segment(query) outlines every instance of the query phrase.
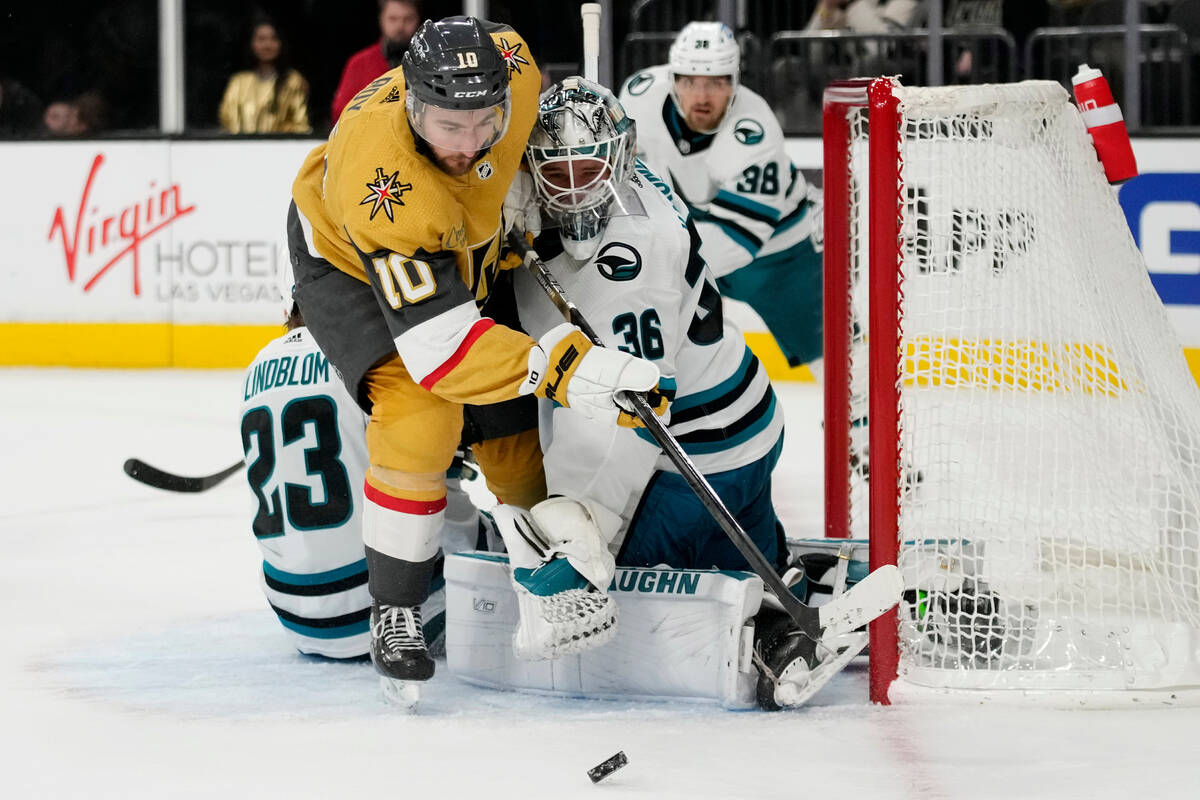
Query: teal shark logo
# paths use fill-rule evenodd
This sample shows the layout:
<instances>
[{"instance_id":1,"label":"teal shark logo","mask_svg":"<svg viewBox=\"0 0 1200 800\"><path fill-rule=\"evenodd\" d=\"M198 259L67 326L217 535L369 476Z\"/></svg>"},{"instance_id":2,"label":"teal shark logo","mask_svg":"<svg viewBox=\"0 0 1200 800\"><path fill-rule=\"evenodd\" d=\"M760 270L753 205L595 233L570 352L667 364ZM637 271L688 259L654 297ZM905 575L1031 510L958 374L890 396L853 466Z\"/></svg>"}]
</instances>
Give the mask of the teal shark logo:
<instances>
[{"instance_id":1,"label":"teal shark logo","mask_svg":"<svg viewBox=\"0 0 1200 800\"><path fill-rule=\"evenodd\" d=\"M600 252L595 261L597 268L604 277L613 281L628 281L634 279L640 272L642 260L637 250L626 244L619 242L614 242L605 246Z\"/></svg>"},{"instance_id":2,"label":"teal shark logo","mask_svg":"<svg viewBox=\"0 0 1200 800\"><path fill-rule=\"evenodd\" d=\"M641 72L629 79L626 85L626 91L633 96L638 96L645 93L654 82L654 76L647 72Z\"/></svg>"},{"instance_id":3,"label":"teal shark logo","mask_svg":"<svg viewBox=\"0 0 1200 800\"><path fill-rule=\"evenodd\" d=\"M735 124L733 134L734 138L741 143L747 145L755 145L759 143L763 140L765 135L763 127L760 123L753 119L747 118L739 119Z\"/></svg>"}]
</instances>

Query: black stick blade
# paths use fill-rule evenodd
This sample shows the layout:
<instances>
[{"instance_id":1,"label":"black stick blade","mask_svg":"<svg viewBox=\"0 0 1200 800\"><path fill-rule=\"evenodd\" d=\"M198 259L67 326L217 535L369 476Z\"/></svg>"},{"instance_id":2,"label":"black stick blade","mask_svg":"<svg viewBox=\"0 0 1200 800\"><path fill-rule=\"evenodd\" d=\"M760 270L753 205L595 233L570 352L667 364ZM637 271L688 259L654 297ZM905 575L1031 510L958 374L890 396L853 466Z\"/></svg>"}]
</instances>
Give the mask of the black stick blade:
<instances>
[{"instance_id":1,"label":"black stick blade","mask_svg":"<svg viewBox=\"0 0 1200 800\"><path fill-rule=\"evenodd\" d=\"M221 471L208 476L192 477L178 475L164 471L136 458L129 458L123 464L124 472L130 477L148 486L167 491L193 493L205 491L219 484L243 466L244 462L240 461Z\"/></svg>"}]
</instances>

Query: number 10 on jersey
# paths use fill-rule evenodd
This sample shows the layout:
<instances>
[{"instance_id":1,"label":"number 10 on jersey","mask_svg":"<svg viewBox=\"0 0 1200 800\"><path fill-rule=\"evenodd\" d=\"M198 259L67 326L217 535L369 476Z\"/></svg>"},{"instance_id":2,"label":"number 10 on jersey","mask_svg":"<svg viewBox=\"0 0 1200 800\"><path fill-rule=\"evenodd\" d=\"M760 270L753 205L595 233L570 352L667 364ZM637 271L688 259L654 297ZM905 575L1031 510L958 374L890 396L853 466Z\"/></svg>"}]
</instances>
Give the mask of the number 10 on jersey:
<instances>
[{"instance_id":1,"label":"number 10 on jersey","mask_svg":"<svg viewBox=\"0 0 1200 800\"><path fill-rule=\"evenodd\" d=\"M383 291L387 300L393 309L399 309L403 303L414 304L431 296L436 292L437 287L431 268L427 262L402 256L396 253L392 253L385 257L375 257L372 261Z\"/></svg>"}]
</instances>

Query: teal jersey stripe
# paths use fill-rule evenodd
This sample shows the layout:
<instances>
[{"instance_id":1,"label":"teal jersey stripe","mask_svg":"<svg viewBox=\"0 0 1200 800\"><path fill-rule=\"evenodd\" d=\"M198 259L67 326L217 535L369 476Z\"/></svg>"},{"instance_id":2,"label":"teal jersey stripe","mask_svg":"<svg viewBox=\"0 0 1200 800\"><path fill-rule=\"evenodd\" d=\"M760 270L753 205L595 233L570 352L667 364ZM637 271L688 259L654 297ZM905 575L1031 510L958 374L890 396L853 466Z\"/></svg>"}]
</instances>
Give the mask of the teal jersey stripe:
<instances>
[{"instance_id":1,"label":"teal jersey stripe","mask_svg":"<svg viewBox=\"0 0 1200 800\"><path fill-rule=\"evenodd\" d=\"M772 207L726 190L722 189L717 192L714 200L722 201L728 207L735 209L743 209L750 215L756 217L763 217L772 222L777 222L780 218L780 211Z\"/></svg>"},{"instance_id":2,"label":"teal jersey stripe","mask_svg":"<svg viewBox=\"0 0 1200 800\"><path fill-rule=\"evenodd\" d=\"M709 216L705 221L716 223L728 237L752 255L757 254L761 246L761 241L756 240L747 234L740 226L716 216Z\"/></svg>"},{"instance_id":3,"label":"teal jersey stripe","mask_svg":"<svg viewBox=\"0 0 1200 800\"><path fill-rule=\"evenodd\" d=\"M768 410L759 419L737 434L727 439L711 442L681 443L685 452L690 455L704 455L718 452L735 447L748 442L768 427L774 419L777 412L777 398L772 394Z\"/></svg>"},{"instance_id":4,"label":"teal jersey stripe","mask_svg":"<svg viewBox=\"0 0 1200 800\"><path fill-rule=\"evenodd\" d=\"M346 638L367 633L369 629L369 618L347 625L329 628L320 628L305 625L279 617L280 622L287 628L297 633L311 638L322 639L335 639Z\"/></svg>"},{"instance_id":5,"label":"teal jersey stripe","mask_svg":"<svg viewBox=\"0 0 1200 800\"><path fill-rule=\"evenodd\" d=\"M365 557L361 560L340 568L319 573L309 574L290 573L276 568L264 561L263 566L264 574L280 582L296 586L314 585L333 582L358 575L367 571L367 563Z\"/></svg>"},{"instance_id":6,"label":"teal jersey stripe","mask_svg":"<svg viewBox=\"0 0 1200 800\"><path fill-rule=\"evenodd\" d=\"M806 218L813 204L806 201L799 206L799 213L795 213L783 219L775 230L775 235L787 231Z\"/></svg>"},{"instance_id":7,"label":"teal jersey stripe","mask_svg":"<svg viewBox=\"0 0 1200 800\"><path fill-rule=\"evenodd\" d=\"M760 418L732 437L710 442L679 442L682 448L688 456L712 454L736 447L749 441L768 427L774 419L777 412L777 399L772 391L767 410ZM657 445L651 434L642 428L638 428L634 430L638 436L651 443Z\"/></svg>"},{"instance_id":8,"label":"teal jersey stripe","mask_svg":"<svg viewBox=\"0 0 1200 800\"><path fill-rule=\"evenodd\" d=\"M673 377L661 377L658 386L659 391L665 395L673 406L674 399L677 393L677 380Z\"/></svg>"},{"instance_id":9,"label":"teal jersey stripe","mask_svg":"<svg viewBox=\"0 0 1200 800\"><path fill-rule=\"evenodd\" d=\"M744 378L754 359L753 354L747 346L744 351L743 359L735 372L729 377L715 386L703 391L679 397L674 400L671 406L673 414L711 402L723 396L737 386Z\"/></svg>"},{"instance_id":10,"label":"teal jersey stripe","mask_svg":"<svg viewBox=\"0 0 1200 800\"><path fill-rule=\"evenodd\" d=\"M762 245L762 240L734 222L697 208L693 206L689 206L693 223L709 223L716 224L730 238L737 244L745 249L752 255L756 255Z\"/></svg>"}]
</instances>

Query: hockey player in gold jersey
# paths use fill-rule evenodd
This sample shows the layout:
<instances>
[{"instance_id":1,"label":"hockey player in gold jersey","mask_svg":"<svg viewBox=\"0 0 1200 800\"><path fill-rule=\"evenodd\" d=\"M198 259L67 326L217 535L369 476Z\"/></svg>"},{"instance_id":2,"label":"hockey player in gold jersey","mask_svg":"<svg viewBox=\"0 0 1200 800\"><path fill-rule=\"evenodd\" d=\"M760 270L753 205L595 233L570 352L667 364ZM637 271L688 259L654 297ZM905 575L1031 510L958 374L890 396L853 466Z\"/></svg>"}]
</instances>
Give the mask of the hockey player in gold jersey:
<instances>
[{"instance_id":1,"label":"hockey player in gold jersey","mask_svg":"<svg viewBox=\"0 0 1200 800\"><path fill-rule=\"evenodd\" d=\"M363 532L373 604L371 652L387 695L407 705L416 701L415 683L434 674L422 633L419 605L426 599L439 546L446 495L444 477L458 447L464 423L464 405L486 420L484 441L473 448L491 489L503 502L527 507L544 498L545 490L535 423L508 425L512 405L543 396L597 419L632 424L633 416L617 405L618 391L653 389L660 378L655 365L619 352L593 347L577 328L563 324L537 341L490 318L489 302L499 279L503 205L535 118L541 76L525 42L513 29L462 16L426 22L414 37L401 65L366 86L346 107L327 142L308 155L295 182L288 223L289 248L296 277L296 299L317 342L369 415ZM604 568L593 572L589 592L605 594ZM572 542L553 542L546 559L572 552Z\"/></svg>"}]
</instances>

